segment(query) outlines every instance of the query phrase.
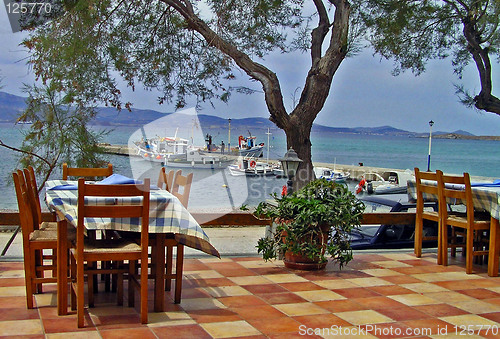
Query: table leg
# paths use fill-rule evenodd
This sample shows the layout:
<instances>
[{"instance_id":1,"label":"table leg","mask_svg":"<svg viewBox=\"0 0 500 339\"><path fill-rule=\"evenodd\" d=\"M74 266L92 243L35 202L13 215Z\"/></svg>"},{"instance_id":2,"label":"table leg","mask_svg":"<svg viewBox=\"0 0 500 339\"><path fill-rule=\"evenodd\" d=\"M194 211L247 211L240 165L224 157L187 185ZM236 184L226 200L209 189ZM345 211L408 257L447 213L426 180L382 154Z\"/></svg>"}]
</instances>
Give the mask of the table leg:
<instances>
[{"instance_id":1,"label":"table leg","mask_svg":"<svg viewBox=\"0 0 500 339\"><path fill-rule=\"evenodd\" d=\"M154 245L156 248L152 251L153 255L153 273L155 282L154 284L155 288L154 295L154 312L164 312L164 299L165 293L164 289L165 279L165 233L157 233L155 238Z\"/></svg>"},{"instance_id":2,"label":"table leg","mask_svg":"<svg viewBox=\"0 0 500 339\"><path fill-rule=\"evenodd\" d=\"M67 230L67 223L65 219L58 221L57 234L58 232L57 239L58 244L57 251L57 295L58 311L58 315L66 315L67 313L68 289L67 291L68 278L68 263Z\"/></svg>"},{"instance_id":3,"label":"table leg","mask_svg":"<svg viewBox=\"0 0 500 339\"><path fill-rule=\"evenodd\" d=\"M490 235L488 261L488 275L494 277L498 276L499 264L500 240L500 227L499 220L492 217L491 218Z\"/></svg>"}]
</instances>

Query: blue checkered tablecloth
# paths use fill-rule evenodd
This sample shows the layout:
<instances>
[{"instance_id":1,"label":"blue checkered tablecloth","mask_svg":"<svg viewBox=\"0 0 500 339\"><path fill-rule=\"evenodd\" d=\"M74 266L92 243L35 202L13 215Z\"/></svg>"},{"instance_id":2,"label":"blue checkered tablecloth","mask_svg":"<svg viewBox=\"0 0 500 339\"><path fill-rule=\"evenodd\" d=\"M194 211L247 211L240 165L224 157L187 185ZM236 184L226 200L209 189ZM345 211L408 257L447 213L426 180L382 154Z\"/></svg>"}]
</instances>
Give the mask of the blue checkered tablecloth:
<instances>
[{"instance_id":1,"label":"blue checkered tablecloth","mask_svg":"<svg viewBox=\"0 0 500 339\"><path fill-rule=\"evenodd\" d=\"M475 209L482 209L490 213L492 217L498 220L500 219L500 187L472 187L473 203ZM414 180L410 180L407 182L408 194L408 198L410 202L415 202L417 198L416 189L416 183ZM438 197L435 195L423 193L423 197L425 201L437 201ZM457 185L456 189L462 188Z\"/></svg>"},{"instance_id":2,"label":"blue checkered tablecloth","mask_svg":"<svg viewBox=\"0 0 500 339\"><path fill-rule=\"evenodd\" d=\"M177 198L166 190L150 190L149 233L173 233L178 242L192 248L200 250L208 254L220 257L219 253L210 243L209 238L198 223ZM50 210L55 211L59 217L63 217L74 226L77 227L77 204L78 198L77 181L51 180L46 183L45 187L46 191L45 196L46 203ZM85 223L87 230L114 230L140 232L140 218L86 218ZM133 203L135 198L119 197L115 198L87 197L86 204L99 205Z\"/></svg>"}]
</instances>

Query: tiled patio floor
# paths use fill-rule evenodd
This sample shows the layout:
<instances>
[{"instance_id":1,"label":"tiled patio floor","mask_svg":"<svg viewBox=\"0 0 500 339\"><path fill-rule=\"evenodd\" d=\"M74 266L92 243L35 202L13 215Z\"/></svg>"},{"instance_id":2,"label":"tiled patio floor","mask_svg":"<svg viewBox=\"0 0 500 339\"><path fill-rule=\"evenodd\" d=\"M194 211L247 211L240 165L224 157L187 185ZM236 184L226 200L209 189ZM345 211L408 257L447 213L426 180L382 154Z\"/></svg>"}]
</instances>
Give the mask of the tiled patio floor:
<instances>
[{"instance_id":1,"label":"tiled patio floor","mask_svg":"<svg viewBox=\"0 0 500 339\"><path fill-rule=\"evenodd\" d=\"M56 314L55 285L48 285L43 294L35 295L36 309L26 310L23 267L21 262L0 262L0 336L22 336L28 338L55 338L71 336L71 338L223 338L227 337L272 338L316 337L365 338L500 338L500 278L490 278L482 271L467 276L463 263L453 264L447 267L436 265L435 254L424 254L423 259L416 259L411 252L397 253L382 252L378 254L355 254L355 258L342 272L330 263L325 271L316 272L292 271L284 268L281 262L267 263L256 257L228 257L221 259L185 259L183 297L180 305L174 305L169 294L165 313L149 313L150 324L141 326L137 309L115 306L113 294L99 293L95 308L87 310L86 328L77 330L75 313L60 317Z\"/></svg>"}]
</instances>

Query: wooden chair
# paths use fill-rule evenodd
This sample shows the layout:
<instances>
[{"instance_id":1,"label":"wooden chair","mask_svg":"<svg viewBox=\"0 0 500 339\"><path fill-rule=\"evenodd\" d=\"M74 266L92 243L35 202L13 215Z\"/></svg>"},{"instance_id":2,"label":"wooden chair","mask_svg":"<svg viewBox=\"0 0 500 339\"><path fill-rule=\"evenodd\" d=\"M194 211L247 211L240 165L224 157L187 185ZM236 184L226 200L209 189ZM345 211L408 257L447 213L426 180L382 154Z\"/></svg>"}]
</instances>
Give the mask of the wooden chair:
<instances>
[{"instance_id":1,"label":"wooden chair","mask_svg":"<svg viewBox=\"0 0 500 339\"><path fill-rule=\"evenodd\" d=\"M52 230L57 231L57 223L54 217L53 221L46 222L42 221L41 205L38 192L38 188L34 171L33 167L29 166L23 170L27 188L28 190L28 195L30 202L34 219L35 229L48 230Z\"/></svg>"},{"instance_id":2,"label":"wooden chair","mask_svg":"<svg viewBox=\"0 0 500 339\"><path fill-rule=\"evenodd\" d=\"M437 173L433 172L421 172L416 166L414 169L415 173L416 191L417 195L415 228L414 243L414 252L416 257L420 258L422 253L422 244L424 240L439 240L439 233L438 237L432 236L424 236L424 220L429 220L438 223L438 230L440 230L439 223L440 217L438 212L424 209L424 195L427 194L438 196ZM438 264L441 264L442 260L438 249Z\"/></svg>"},{"instance_id":3,"label":"wooden chair","mask_svg":"<svg viewBox=\"0 0 500 339\"><path fill-rule=\"evenodd\" d=\"M475 213L474 208L469 174L465 173L461 176L444 175L442 172L438 172L438 177L439 209L441 217L442 229L440 242L442 245L441 253L443 260L443 265L448 265L448 248L455 246L463 247L463 244L456 244L456 239L451 238L451 242L448 241L448 225L453 229L457 228L463 230L465 234L466 262L466 274L472 274L473 256L483 256L488 254L488 250L484 249L482 245L475 244L474 240L480 237L482 233L490 229L490 219L489 215L482 213ZM447 201L457 199L465 205L466 209L466 214L449 214L446 207ZM455 187L451 187L451 185L463 185L462 189ZM480 247L478 250L476 246Z\"/></svg>"},{"instance_id":4,"label":"wooden chair","mask_svg":"<svg viewBox=\"0 0 500 339\"><path fill-rule=\"evenodd\" d=\"M78 210L76 248L71 249L70 253L71 269L71 303L72 309L77 309L78 327L84 327L84 274L88 275L88 284L93 284L92 276L99 273L118 274L118 304L123 303L123 273L128 272L129 300L129 307L134 305L134 288L140 288L140 303L141 323L145 324L148 320L147 308L148 300L148 236L150 189L150 179L145 179L143 185L98 185L86 184L83 178L80 178L78 184ZM141 239L139 244L127 239L85 239L84 234L84 217L101 218L141 218ZM99 197L141 197L141 203L99 206L85 205L86 196ZM90 264L97 261L104 262L121 262L129 260L128 269L105 266L101 270ZM140 275L136 275L136 262L140 260ZM93 291L89 288L89 298Z\"/></svg>"},{"instance_id":5,"label":"wooden chair","mask_svg":"<svg viewBox=\"0 0 500 339\"><path fill-rule=\"evenodd\" d=\"M19 170L13 173L13 177L18 203L23 242L23 247L27 308L32 310L33 306L33 294L37 292L41 293L42 290L41 285L44 283L53 283L57 282L56 269L57 232L54 230L40 230L35 228L36 224L34 220L33 209L31 208L28 190L24 176L23 171ZM52 255L44 257L51 260L51 265L44 265L43 254L44 249L52 251ZM46 270L53 272L51 277L45 277Z\"/></svg>"},{"instance_id":6,"label":"wooden chair","mask_svg":"<svg viewBox=\"0 0 500 339\"><path fill-rule=\"evenodd\" d=\"M160 189L164 189L170 192L171 192L172 187L174 178L174 170L170 170L167 174L165 168L166 167L162 167L160 171L158 180L157 185Z\"/></svg>"},{"instance_id":7,"label":"wooden chair","mask_svg":"<svg viewBox=\"0 0 500 339\"><path fill-rule=\"evenodd\" d=\"M166 235L169 237L165 240L166 256L166 260L165 291L171 291L171 283L172 279L175 279L175 288L174 303L180 303L181 299L183 263L184 245L177 242L173 236ZM193 176L193 172L184 177L181 173L181 170L178 170L175 175L171 193L178 198L184 207L187 208ZM175 273L172 273L173 269L173 248L176 247L176 268ZM181 188L183 192L179 192Z\"/></svg>"},{"instance_id":8,"label":"wooden chair","mask_svg":"<svg viewBox=\"0 0 500 339\"><path fill-rule=\"evenodd\" d=\"M110 162L107 167L103 168L72 168L68 167L67 163L63 163L63 167L62 178L64 180L68 180L68 177L83 177L88 178L103 177L107 177L113 174L113 167Z\"/></svg>"}]
</instances>

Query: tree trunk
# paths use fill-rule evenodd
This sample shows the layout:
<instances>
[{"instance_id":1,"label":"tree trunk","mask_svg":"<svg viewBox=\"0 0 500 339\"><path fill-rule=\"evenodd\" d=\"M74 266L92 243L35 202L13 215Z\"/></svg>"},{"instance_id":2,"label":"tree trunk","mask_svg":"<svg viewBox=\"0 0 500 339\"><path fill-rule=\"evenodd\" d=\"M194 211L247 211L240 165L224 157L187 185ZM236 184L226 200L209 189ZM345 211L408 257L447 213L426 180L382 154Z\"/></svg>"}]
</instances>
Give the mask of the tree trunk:
<instances>
[{"instance_id":1,"label":"tree trunk","mask_svg":"<svg viewBox=\"0 0 500 339\"><path fill-rule=\"evenodd\" d=\"M285 129L287 140L287 148L292 148L296 151L299 158L304 161L300 164L293 182L293 188L295 192L309 182L315 179L315 176L313 170L311 155L311 146L310 135L312 124L305 124L295 123L287 129Z\"/></svg>"}]
</instances>

